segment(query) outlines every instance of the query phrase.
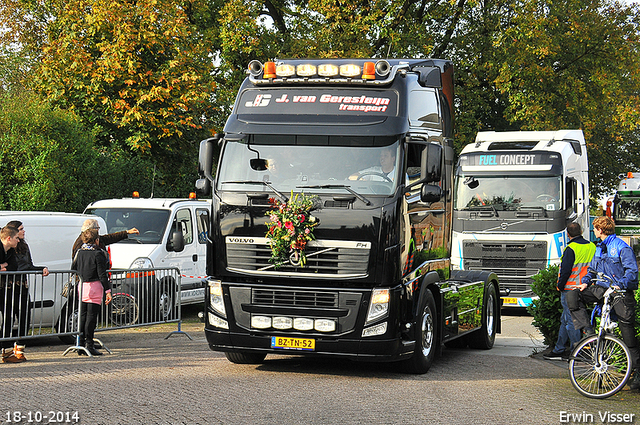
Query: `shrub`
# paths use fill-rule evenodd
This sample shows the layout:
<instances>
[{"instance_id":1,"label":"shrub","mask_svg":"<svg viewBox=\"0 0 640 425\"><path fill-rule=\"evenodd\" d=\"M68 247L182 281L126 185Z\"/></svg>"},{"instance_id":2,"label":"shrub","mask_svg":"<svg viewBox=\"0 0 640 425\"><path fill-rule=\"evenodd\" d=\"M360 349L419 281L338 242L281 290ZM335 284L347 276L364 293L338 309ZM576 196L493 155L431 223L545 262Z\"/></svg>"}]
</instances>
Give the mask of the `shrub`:
<instances>
[{"instance_id":1,"label":"shrub","mask_svg":"<svg viewBox=\"0 0 640 425\"><path fill-rule=\"evenodd\" d=\"M533 324L543 335L545 344L550 345L554 345L558 337L562 307L560 297L560 293L556 288L559 267L555 265L542 270L533 277L532 290L539 298L533 301L531 305L527 308L529 312L533 317Z\"/></svg>"}]
</instances>

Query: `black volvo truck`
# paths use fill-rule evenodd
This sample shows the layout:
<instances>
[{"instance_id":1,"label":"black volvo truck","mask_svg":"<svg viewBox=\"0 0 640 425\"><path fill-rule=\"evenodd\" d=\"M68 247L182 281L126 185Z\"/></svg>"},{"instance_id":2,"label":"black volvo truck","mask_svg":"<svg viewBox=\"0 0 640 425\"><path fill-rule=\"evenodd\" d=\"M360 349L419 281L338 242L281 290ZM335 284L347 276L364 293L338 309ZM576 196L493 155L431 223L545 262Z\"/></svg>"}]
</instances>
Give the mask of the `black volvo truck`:
<instances>
[{"instance_id":1,"label":"black volvo truck","mask_svg":"<svg viewBox=\"0 0 640 425\"><path fill-rule=\"evenodd\" d=\"M490 349L500 328L500 305L497 275L486 271L452 271L450 260L452 207L453 147L453 63L443 59L348 59L307 60L297 59L262 63L252 60L223 133L200 143L198 192L211 197L212 209L207 255L205 331L211 350L222 351L234 363L261 363L267 354L330 355L368 361L404 361L409 372L425 373L443 345ZM213 164L217 144L221 150L214 178Z\"/></svg>"}]
</instances>

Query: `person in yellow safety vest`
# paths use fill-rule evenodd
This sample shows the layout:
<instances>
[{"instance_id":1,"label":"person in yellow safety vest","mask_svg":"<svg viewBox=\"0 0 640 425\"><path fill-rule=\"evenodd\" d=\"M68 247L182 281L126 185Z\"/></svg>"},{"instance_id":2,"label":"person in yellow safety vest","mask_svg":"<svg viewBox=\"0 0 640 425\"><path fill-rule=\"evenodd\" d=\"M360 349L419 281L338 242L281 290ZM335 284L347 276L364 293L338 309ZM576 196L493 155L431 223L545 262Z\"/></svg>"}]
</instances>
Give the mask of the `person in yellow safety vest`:
<instances>
[{"instance_id":1,"label":"person in yellow safety vest","mask_svg":"<svg viewBox=\"0 0 640 425\"><path fill-rule=\"evenodd\" d=\"M551 352L542 356L548 360L568 360L572 347L581 339L581 331L575 329L566 298L566 294L570 291L574 290L580 283L582 278L587 274L589 265L595 253L596 246L582 237L582 229L580 225L574 222L567 225L567 232L570 238L569 244L563 252L561 264L558 276L557 288L561 293L561 302L563 309L561 316L559 334L555 346ZM565 349L567 342L570 342L569 348Z\"/></svg>"}]
</instances>

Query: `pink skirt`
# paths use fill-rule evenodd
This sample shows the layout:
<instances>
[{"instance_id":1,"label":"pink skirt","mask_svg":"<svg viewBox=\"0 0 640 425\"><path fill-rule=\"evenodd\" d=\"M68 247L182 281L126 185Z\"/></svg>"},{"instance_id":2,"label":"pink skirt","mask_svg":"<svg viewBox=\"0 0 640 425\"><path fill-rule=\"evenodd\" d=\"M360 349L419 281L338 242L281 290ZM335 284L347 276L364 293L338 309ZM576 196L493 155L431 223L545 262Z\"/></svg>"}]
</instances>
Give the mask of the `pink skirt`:
<instances>
[{"instance_id":1,"label":"pink skirt","mask_svg":"<svg viewBox=\"0 0 640 425\"><path fill-rule=\"evenodd\" d=\"M81 299L83 302L96 304L100 305L102 302L104 293L104 289L100 281L92 281L90 282L82 282L82 288Z\"/></svg>"}]
</instances>

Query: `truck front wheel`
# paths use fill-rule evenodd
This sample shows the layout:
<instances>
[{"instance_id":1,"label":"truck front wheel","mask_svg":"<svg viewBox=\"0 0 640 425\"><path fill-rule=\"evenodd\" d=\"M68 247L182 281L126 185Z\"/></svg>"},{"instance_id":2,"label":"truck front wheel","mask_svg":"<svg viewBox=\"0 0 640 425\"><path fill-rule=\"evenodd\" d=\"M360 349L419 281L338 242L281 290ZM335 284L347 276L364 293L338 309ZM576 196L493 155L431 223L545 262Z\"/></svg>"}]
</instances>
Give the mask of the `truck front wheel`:
<instances>
[{"instance_id":1,"label":"truck front wheel","mask_svg":"<svg viewBox=\"0 0 640 425\"><path fill-rule=\"evenodd\" d=\"M410 373L422 374L427 372L431 366L435 357L436 352L437 336L437 318L435 301L430 290L426 289L424 300L420 310L421 312L417 322L415 350L412 357L407 362L406 367Z\"/></svg>"},{"instance_id":2,"label":"truck front wheel","mask_svg":"<svg viewBox=\"0 0 640 425\"><path fill-rule=\"evenodd\" d=\"M468 343L471 348L484 349L491 349L494 344L496 336L498 321L498 314L499 310L498 299L494 285L490 281L485 288L483 303L482 319L482 324L481 328L475 331L469 336Z\"/></svg>"},{"instance_id":3,"label":"truck front wheel","mask_svg":"<svg viewBox=\"0 0 640 425\"><path fill-rule=\"evenodd\" d=\"M263 353L257 353L235 352L225 352L226 357L230 362L238 364L261 364L264 360L267 354Z\"/></svg>"}]
</instances>

